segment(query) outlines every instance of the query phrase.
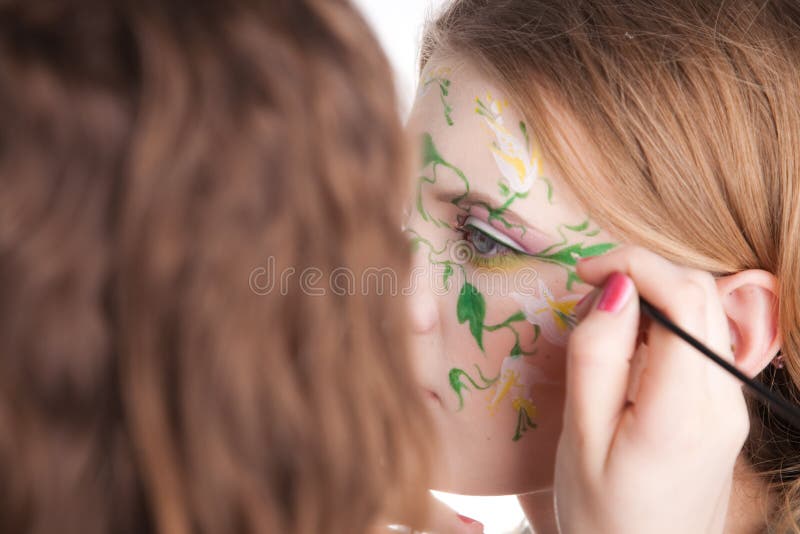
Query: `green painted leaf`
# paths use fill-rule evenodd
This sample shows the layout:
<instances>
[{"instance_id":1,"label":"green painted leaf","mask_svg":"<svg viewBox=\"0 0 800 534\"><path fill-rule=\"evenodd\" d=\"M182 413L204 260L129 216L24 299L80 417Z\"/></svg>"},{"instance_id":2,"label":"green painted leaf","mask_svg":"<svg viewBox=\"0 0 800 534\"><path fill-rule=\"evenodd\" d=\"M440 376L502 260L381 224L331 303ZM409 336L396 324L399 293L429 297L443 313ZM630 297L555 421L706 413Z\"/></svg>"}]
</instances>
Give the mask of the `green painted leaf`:
<instances>
[{"instance_id":1,"label":"green painted leaf","mask_svg":"<svg viewBox=\"0 0 800 534\"><path fill-rule=\"evenodd\" d=\"M599 255L613 248L616 245L612 243L603 243L584 247L582 243L577 243L571 245L551 254L537 256L542 259L562 264L568 266L575 266L577 262L576 257L583 258Z\"/></svg>"},{"instance_id":2,"label":"green painted leaf","mask_svg":"<svg viewBox=\"0 0 800 534\"><path fill-rule=\"evenodd\" d=\"M575 232L581 232L589 228L589 221L587 218L585 221L578 225L573 226L565 225L566 228Z\"/></svg>"},{"instance_id":3,"label":"green painted leaf","mask_svg":"<svg viewBox=\"0 0 800 534\"><path fill-rule=\"evenodd\" d=\"M576 260L573 254L575 254L581 257L582 244L578 243L579 244L573 244L554 253L542 256L540 258L565 265L573 266L576 265Z\"/></svg>"},{"instance_id":4,"label":"green painted leaf","mask_svg":"<svg viewBox=\"0 0 800 534\"><path fill-rule=\"evenodd\" d=\"M449 372L449 380L451 388L455 392L458 397L459 401L459 405L458 410L461 410L463 407L463 396L462 389L468 389L466 385L461 382L461 376L465 374L469 378L466 372L460 369L456 368L452 368Z\"/></svg>"},{"instance_id":5,"label":"green painted leaf","mask_svg":"<svg viewBox=\"0 0 800 534\"><path fill-rule=\"evenodd\" d=\"M451 265L448 263L449 264L445 264L445 267L443 275L443 283L445 288L449 288L449 280L452 275L453 275L454 271Z\"/></svg>"},{"instance_id":6,"label":"green painted leaf","mask_svg":"<svg viewBox=\"0 0 800 534\"><path fill-rule=\"evenodd\" d=\"M457 318L460 324L467 322L469 323L469 328L479 347L484 350L482 338L486 308L484 297L480 293L472 284L465 283L460 292L457 304Z\"/></svg>"},{"instance_id":7,"label":"green painted leaf","mask_svg":"<svg viewBox=\"0 0 800 534\"><path fill-rule=\"evenodd\" d=\"M444 160L436 148L431 135L427 132L422 135L423 151L423 167L424 167L432 163L442 163Z\"/></svg>"},{"instance_id":8,"label":"green painted leaf","mask_svg":"<svg viewBox=\"0 0 800 534\"><path fill-rule=\"evenodd\" d=\"M568 276L566 284L566 288L569 292L571 290L574 283L578 282L579 284L582 280L574 270L568 271Z\"/></svg>"},{"instance_id":9,"label":"green painted leaf","mask_svg":"<svg viewBox=\"0 0 800 534\"><path fill-rule=\"evenodd\" d=\"M552 204L553 188L552 184L548 179L544 179L545 182L547 186L547 200L549 204Z\"/></svg>"},{"instance_id":10,"label":"green painted leaf","mask_svg":"<svg viewBox=\"0 0 800 534\"><path fill-rule=\"evenodd\" d=\"M592 245L588 247L582 249L581 253L581 257L588 257L600 255L610 250L616 246L614 243L599 243L601 244Z\"/></svg>"},{"instance_id":11,"label":"green painted leaf","mask_svg":"<svg viewBox=\"0 0 800 534\"><path fill-rule=\"evenodd\" d=\"M502 196L508 196L510 193L510 189L507 184L503 181L499 181L498 184L500 191Z\"/></svg>"},{"instance_id":12,"label":"green painted leaf","mask_svg":"<svg viewBox=\"0 0 800 534\"><path fill-rule=\"evenodd\" d=\"M468 385L461 380L464 379L473 387L479 390L485 390L492 386L499 378L499 376L488 380L483 374L479 366L475 364L477 370L483 384L478 384L467 372L462 369L456 368L451 368L449 372L449 381L451 389L455 392L459 399L459 410L463 409L463 390L469 391L470 389Z\"/></svg>"},{"instance_id":13,"label":"green painted leaf","mask_svg":"<svg viewBox=\"0 0 800 534\"><path fill-rule=\"evenodd\" d=\"M418 192L416 200L416 207L418 212L423 219L423 220L428 221L429 217L423 205L421 187L421 181L418 188Z\"/></svg>"},{"instance_id":14,"label":"green painted leaf","mask_svg":"<svg viewBox=\"0 0 800 534\"><path fill-rule=\"evenodd\" d=\"M516 322L525 321L526 319L524 312L520 311L518 311L506 320L505 323L509 323Z\"/></svg>"}]
</instances>

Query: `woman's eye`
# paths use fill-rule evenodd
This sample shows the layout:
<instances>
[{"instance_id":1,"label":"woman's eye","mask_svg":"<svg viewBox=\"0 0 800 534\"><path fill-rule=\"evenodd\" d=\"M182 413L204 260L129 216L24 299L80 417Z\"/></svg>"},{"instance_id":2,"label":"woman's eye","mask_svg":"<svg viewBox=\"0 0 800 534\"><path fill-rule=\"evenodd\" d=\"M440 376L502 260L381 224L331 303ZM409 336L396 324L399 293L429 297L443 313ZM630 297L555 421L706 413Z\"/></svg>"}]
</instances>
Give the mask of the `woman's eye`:
<instances>
[{"instance_id":1,"label":"woman's eye","mask_svg":"<svg viewBox=\"0 0 800 534\"><path fill-rule=\"evenodd\" d=\"M519 253L519 245L484 221L473 216L468 216L462 221L460 221L460 227L464 233L464 239L473 245L477 254L484 258L496 256L502 256Z\"/></svg>"},{"instance_id":2,"label":"woman's eye","mask_svg":"<svg viewBox=\"0 0 800 534\"><path fill-rule=\"evenodd\" d=\"M473 245L477 253L484 256L492 256L509 252L512 250L510 249L493 238L480 230L470 226L466 228L465 235L465 239Z\"/></svg>"}]
</instances>

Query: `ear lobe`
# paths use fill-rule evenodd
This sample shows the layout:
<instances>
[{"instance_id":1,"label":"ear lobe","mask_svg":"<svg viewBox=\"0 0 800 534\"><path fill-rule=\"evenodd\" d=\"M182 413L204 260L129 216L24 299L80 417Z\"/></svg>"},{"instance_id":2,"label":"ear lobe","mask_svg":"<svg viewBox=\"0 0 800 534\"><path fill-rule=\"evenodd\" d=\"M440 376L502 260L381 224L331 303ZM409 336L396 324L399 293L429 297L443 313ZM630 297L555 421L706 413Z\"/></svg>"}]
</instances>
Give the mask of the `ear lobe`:
<instances>
[{"instance_id":1,"label":"ear lobe","mask_svg":"<svg viewBox=\"0 0 800 534\"><path fill-rule=\"evenodd\" d=\"M772 360L779 349L781 343L778 327L778 288L777 280L771 273L761 270L752 269L717 279L717 286L725 313L728 317L736 366L748 376L753 377L762 371Z\"/></svg>"}]
</instances>

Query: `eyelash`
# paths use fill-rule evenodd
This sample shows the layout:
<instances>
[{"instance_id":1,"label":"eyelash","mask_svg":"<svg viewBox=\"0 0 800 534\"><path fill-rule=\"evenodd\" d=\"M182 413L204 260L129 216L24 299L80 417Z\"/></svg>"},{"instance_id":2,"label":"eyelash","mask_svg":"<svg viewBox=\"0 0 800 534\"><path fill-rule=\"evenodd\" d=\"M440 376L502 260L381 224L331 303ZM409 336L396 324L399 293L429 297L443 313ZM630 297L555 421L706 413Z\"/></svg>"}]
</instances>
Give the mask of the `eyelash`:
<instances>
[{"instance_id":1,"label":"eyelash","mask_svg":"<svg viewBox=\"0 0 800 534\"><path fill-rule=\"evenodd\" d=\"M471 216L460 219L457 228L462 234L462 238L471 244L475 252L471 257L470 262L474 267L493 268L507 268L512 267L527 259L527 255L518 250L516 250L507 244L501 242L491 234L475 226L476 221L481 221ZM484 239L489 240L492 247L491 252L481 252L475 241L475 236L479 236Z\"/></svg>"}]
</instances>

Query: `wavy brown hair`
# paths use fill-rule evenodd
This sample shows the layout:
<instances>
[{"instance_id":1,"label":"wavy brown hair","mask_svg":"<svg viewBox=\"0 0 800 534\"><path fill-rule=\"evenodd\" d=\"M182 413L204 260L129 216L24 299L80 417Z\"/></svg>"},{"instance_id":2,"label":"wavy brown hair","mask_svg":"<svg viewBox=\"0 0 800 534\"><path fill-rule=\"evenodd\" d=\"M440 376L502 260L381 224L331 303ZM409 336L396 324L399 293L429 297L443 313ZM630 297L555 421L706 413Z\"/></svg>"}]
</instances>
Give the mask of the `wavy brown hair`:
<instances>
[{"instance_id":1,"label":"wavy brown hair","mask_svg":"<svg viewBox=\"0 0 800 534\"><path fill-rule=\"evenodd\" d=\"M681 264L722 275L749 269L765 269L779 279L779 311L784 369L769 366L757 378L795 403L800 402L800 117L800 3L787 0L454 0L427 29L422 54L423 67L434 53L468 59L499 84L524 114L548 158L598 223L624 240L644 246ZM744 455L775 491L780 508L765 519L771 532L800 533L800 436L763 406L750 401L751 434L745 446ZM580 154L572 144L571 123L594 149L590 154Z\"/></svg>"},{"instance_id":2,"label":"wavy brown hair","mask_svg":"<svg viewBox=\"0 0 800 534\"><path fill-rule=\"evenodd\" d=\"M427 465L427 424L406 355L404 303L376 292L310 294L293 279L268 294L251 287L252 272L275 258L275 269L314 267L325 273L341 266L355 272L388 265L402 278L410 261L395 200L404 196L406 152L388 65L368 28L347 1L143 0L10 0L0 3L0 531L36 533L363 533L381 514L415 512Z\"/></svg>"}]
</instances>

